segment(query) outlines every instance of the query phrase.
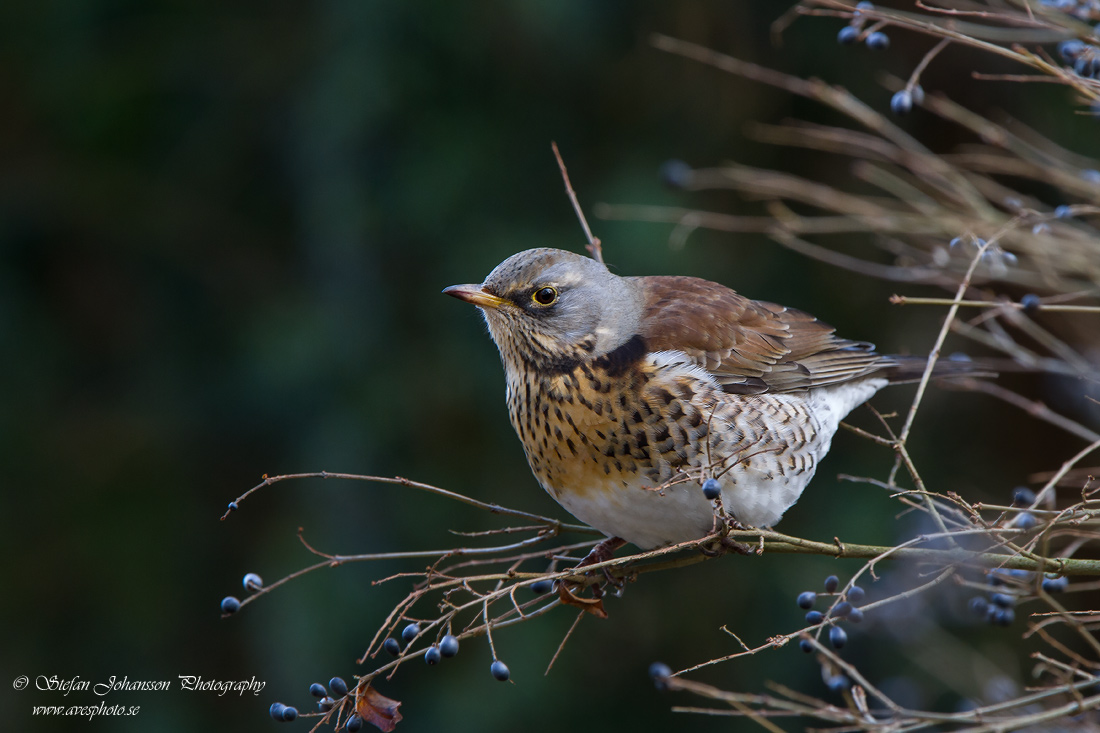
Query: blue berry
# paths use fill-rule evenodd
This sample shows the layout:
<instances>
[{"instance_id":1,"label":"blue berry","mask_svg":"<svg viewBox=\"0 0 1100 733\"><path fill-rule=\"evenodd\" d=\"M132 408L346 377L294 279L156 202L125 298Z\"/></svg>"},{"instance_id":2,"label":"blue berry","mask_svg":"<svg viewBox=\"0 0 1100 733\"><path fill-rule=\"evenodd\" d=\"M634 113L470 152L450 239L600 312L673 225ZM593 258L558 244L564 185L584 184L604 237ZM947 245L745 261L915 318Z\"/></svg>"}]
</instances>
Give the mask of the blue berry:
<instances>
[{"instance_id":1,"label":"blue berry","mask_svg":"<svg viewBox=\"0 0 1100 733\"><path fill-rule=\"evenodd\" d=\"M1000 626L1010 626L1014 622L1015 614L1012 608L990 608L989 619L992 624Z\"/></svg>"},{"instance_id":2,"label":"blue berry","mask_svg":"<svg viewBox=\"0 0 1100 733\"><path fill-rule=\"evenodd\" d=\"M803 652L808 653L812 653L814 650L814 646L809 640L805 639L801 639L799 643L799 647Z\"/></svg>"},{"instance_id":3,"label":"blue berry","mask_svg":"<svg viewBox=\"0 0 1100 733\"><path fill-rule=\"evenodd\" d=\"M349 717L345 725L346 730L350 733L357 733L362 727L363 723L363 719L356 714Z\"/></svg>"},{"instance_id":4,"label":"blue berry","mask_svg":"<svg viewBox=\"0 0 1100 733\"><path fill-rule=\"evenodd\" d=\"M239 507L237 503L238 502L232 501L228 504L228 511L233 512L231 511L236 511Z\"/></svg>"},{"instance_id":5,"label":"blue berry","mask_svg":"<svg viewBox=\"0 0 1100 733\"><path fill-rule=\"evenodd\" d=\"M987 614L989 606L988 602L984 597L976 596L971 598L968 604L968 607L971 612L980 617L983 617Z\"/></svg>"},{"instance_id":6,"label":"blue berry","mask_svg":"<svg viewBox=\"0 0 1100 733\"><path fill-rule=\"evenodd\" d=\"M298 711L295 707L287 706L283 708L281 721L286 722L293 722L298 716Z\"/></svg>"},{"instance_id":7,"label":"blue berry","mask_svg":"<svg viewBox=\"0 0 1100 733\"><path fill-rule=\"evenodd\" d=\"M824 681L828 689L833 692L841 692L849 687L850 683L847 677L841 674L827 676Z\"/></svg>"},{"instance_id":8,"label":"blue berry","mask_svg":"<svg viewBox=\"0 0 1100 733\"><path fill-rule=\"evenodd\" d=\"M839 626L833 626L830 630L829 635L829 639L832 646L836 649L842 648L847 643L847 635L843 628Z\"/></svg>"},{"instance_id":9,"label":"blue berry","mask_svg":"<svg viewBox=\"0 0 1100 733\"><path fill-rule=\"evenodd\" d=\"M272 719L279 722L283 722L283 714L287 706L279 702L274 702L269 708L269 714Z\"/></svg>"},{"instance_id":10,"label":"blue berry","mask_svg":"<svg viewBox=\"0 0 1100 733\"><path fill-rule=\"evenodd\" d=\"M262 578L257 574L253 573L249 573L244 576L242 583L245 590L253 592L259 590L263 587L263 583Z\"/></svg>"},{"instance_id":11,"label":"blue berry","mask_svg":"<svg viewBox=\"0 0 1100 733\"><path fill-rule=\"evenodd\" d=\"M856 42L860 33L858 28L851 26L845 26L838 32L837 39L838 43L845 45L850 45Z\"/></svg>"},{"instance_id":12,"label":"blue berry","mask_svg":"<svg viewBox=\"0 0 1100 733\"><path fill-rule=\"evenodd\" d=\"M1028 293L1023 296L1020 301L1022 308L1025 312L1032 313L1038 311L1041 306L1041 301L1038 295L1032 293ZM1018 506L1030 505L1034 500L1034 493L1029 490L1025 489L1032 497L1030 501L1017 501L1014 493L1014 504ZM1016 493L1018 494L1021 490L1017 488Z\"/></svg>"},{"instance_id":13,"label":"blue berry","mask_svg":"<svg viewBox=\"0 0 1100 733\"><path fill-rule=\"evenodd\" d=\"M835 605L830 614L835 617L844 617L851 613L853 609L852 605L846 601L842 601Z\"/></svg>"},{"instance_id":14,"label":"blue berry","mask_svg":"<svg viewBox=\"0 0 1100 733\"><path fill-rule=\"evenodd\" d=\"M825 617L820 611L812 610L805 614L805 621L811 625L816 625L821 623Z\"/></svg>"},{"instance_id":15,"label":"blue berry","mask_svg":"<svg viewBox=\"0 0 1100 733\"><path fill-rule=\"evenodd\" d=\"M407 643L411 643L420 633L420 627L418 623L414 622L407 625L403 630L401 635L403 640Z\"/></svg>"},{"instance_id":16,"label":"blue berry","mask_svg":"<svg viewBox=\"0 0 1100 733\"><path fill-rule=\"evenodd\" d=\"M709 500L716 500L721 494L721 488L719 482L713 478L707 478L702 485L702 490L705 498Z\"/></svg>"},{"instance_id":17,"label":"blue berry","mask_svg":"<svg viewBox=\"0 0 1100 733\"><path fill-rule=\"evenodd\" d=\"M529 586L531 591L538 595L543 595L552 591L553 589L553 580L540 580L533 583Z\"/></svg>"},{"instance_id":18,"label":"blue berry","mask_svg":"<svg viewBox=\"0 0 1100 733\"><path fill-rule=\"evenodd\" d=\"M332 677L329 682L329 688L336 697L344 697L348 692L348 688L345 681L339 677Z\"/></svg>"},{"instance_id":19,"label":"blue berry","mask_svg":"<svg viewBox=\"0 0 1100 733\"><path fill-rule=\"evenodd\" d=\"M659 172L659 177L663 184L671 188L680 189L684 188L689 184L693 169L685 161L673 159L667 161L661 165Z\"/></svg>"},{"instance_id":20,"label":"blue berry","mask_svg":"<svg viewBox=\"0 0 1100 733\"><path fill-rule=\"evenodd\" d=\"M1059 55L1067 62L1073 62L1085 49L1085 44L1078 40L1074 39L1061 42L1057 48Z\"/></svg>"},{"instance_id":21,"label":"blue berry","mask_svg":"<svg viewBox=\"0 0 1100 733\"><path fill-rule=\"evenodd\" d=\"M1016 528L1026 531L1034 528L1038 522L1037 518L1032 514L1028 512L1020 512L1015 518L1013 523Z\"/></svg>"},{"instance_id":22,"label":"blue berry","mask_svg":"<svg viewBox=\"0 0 1100 733\"><path fill-rule=\"evenodd\" d=\"M510 676L510 671L506 664L499 660L494 660L490 669L492 676L499 681L507 681Z\"/></svg>"},{"instance_id":23,"label":"blue berry","mask_svg":"<svg viewBox=\"0 0 1100 733\"><path fill-rule=\"evenodd\" d=\"M653 681L657 689L662 690L667 689L669 679L672 673L672 671L668 665L660 662L654 662L649 667L648 674Z\"/></svg>"},{"instance_id":24,"label":"blue berry","mask_svg":"<svg viewBox=\"0 0 1100 733\"><path fill-rule=\"evenodd\" d=\"M817 596L815 592L807 591L799 594L797 598L797 603L800 608L805 609L810 609L814 606Z\"/></svg>"},{"instance_id":25,"label":"blue berry","mask_svg":"<svg viewBox=\"0 0 1100 733\"><path fill-rule=\"evenodd\" d=\"M828 593L832 593L836 591L839 586L839 578L835 575L830 575L825 579L824 584L825 591Z\"/></svg>"},{"instance_id":26,"label":"blue berry","mask_svg":"<svg viewBox=\"0 0 1100 733\"><path fill-rule=\"evenodd\" d=\"M888 36L884 33L880 31L875 31L877 32L870 33L865 40L865 43L870 50L884 50L888 48L890 44Z\"/></svg>"},{"instance_id":27,"label":"blue berry","mask_svg":"<svg viewBox=\"0 0 1100 733\"><path fill-rule=\"evenodd\" d=\"M890 106L892 112L896 115L905 115L911 111L913 104L913 98L911 93L907 90L903 89L895 93L891 99Z\"/></svg>"},{"instance_id":28,"label":"blue berry","mask_svg":"<svg viewBox=\"0 0 1100 733\"><path fill-rule=\"evenodd\" d=\"M864 618L864 612L859 608L853 608L847 617L848 621L858 624L862 622Z\"/></svg>"},{"instance_id":29,"label":"blue berry","mask_svg":"<svg viewBox=\"0 0 1100 733\"><path fill-rule=\"evenodd\" d=\"M853 585L849 590L847 594L847 599L853 603L857 603L863 600L866 594L863 588L857 585Z\"/></svg>"},{"instance_id":30,"label":"blue berry","mask_svg":"<svg viewBox=\"0 0 1100 733\"><path fill-rule=\"evenodd\" d=\"M442 639L440 643L440 650L443 657L450 658L456 656L459 650L459 642L457 638L451 634L447 634Z\"/></svg>"},{"instance_id":31,"label":"blue berry","mask_svg":"<svg viewBox=\"0 0 1100 733\"><path fill-rule=\"evenodd\" d=\"M323 713L331 710L335 703L335 702L332 698L328 696L323 696L318 702L318 711Z\"/></svg>"},{"instance_id":32,"label":"blue berry","mask_svg":"<svg viewBox=\"0 0 1100 733\"><path fill-rule=\"evenodd\" d=\"M384 650L394 656L398 656L400 653L400 643L395 639L391 637L386 639L383 645Z\"/></svg>"},{"instance_id":33,"label":"blue berry","mask_svg":"<svg viewBox=\"0 0 1100 733\"><path fill-rule=\"evenodd\" d=\"M309 689L311 695L318 698L322 698L326 696L327 692L325 687L319 683L312 683Z\"/></svg>"},{"instance_id":34,"label":"blue berry","mask_svg":"<svg viewBox=\"0 0 1100 733\"><path fill-rule=\"evenodd\" d=\"M855 9L857 16L860 12L873 11L874 9L873 3L868 0L863 0L857 4Z\"/></svg>"},{"instance_id":35,"label":"blue berry","mask_svg":"<svg viewBox=\"0 0 1100 733\"><path fill-rule=\"evenodd\" d=\"M235 596L228 596L223 598L220 605L221 611L224 614L232 614L236 612L240 609L241 605L240 601Z\"/></svg>"},{"instance_id":36,"label":"blue berry","mask_svg":"<svg viewBox=\"0 0 1100 733\"><path fill-rule=\"evenodd\" d=\"M1018 487L1012 492L1013 506L1019 507L1032 505L1036 499L1035 493L1026 487ZM1021 299L1021 303L1028 299L1027 294ZM1033 295L1034 300L1038 302L1038 297Z\"/></svg>"},{"instance_id":37,"label":"blue berry","mask_svg":"<svg viewBox=\"0 0 1100 733\"><path fill-rule=\"evenodd\" d=\"M1100 71L1100 57L1093 53L1083 54L1077 58L1074 64L1074 71L1079 75L1083 77L1090 78L1095 77Z\"/></svg>"},{"instance_id":38,"label":"blue berry","mask_svg":"<svg viewBox=\"0 0 1100 733\"><path fill-rule=\"evenodd\" d=\"M1069 205L1060 205L1054 209L1054 217L1061 219L1070 218L1074 215L1072 209Z\"/></svg>"},{"instance_id":39,"label":"blue berry","mask_svg":"<svg viewBox=\"0 0 1100 733\"><path fill-rule=\"evenodd\" d=\"M1064 591L1068 586L1068 577L1045 578L1042 582L1043 590L1049 593L1056 593Z\"/></svg>"},{"instance_id":40,"label":"blue berry","mask_svg":"<svg viewBox=\"0 0 1100 733\"><path fill-rule=\"evenodd\" d=\"M428 648L425 653L424 658L425 663L429 665L437 665L441 659L441 651L438 645L434 644Z\"/></svg>"},{"instance_id":41,"label":"blue berry","mask_svg":"<svg viewBox=\"0 0 1100 733\"><path fill-rule=\"evenodd\" d=\"M996 606L1003 608L1009 608L1015 604L1015 597L1009 594L1003 593L993 593L990 597L990 601Z\"/></svg>"}]
</instances>

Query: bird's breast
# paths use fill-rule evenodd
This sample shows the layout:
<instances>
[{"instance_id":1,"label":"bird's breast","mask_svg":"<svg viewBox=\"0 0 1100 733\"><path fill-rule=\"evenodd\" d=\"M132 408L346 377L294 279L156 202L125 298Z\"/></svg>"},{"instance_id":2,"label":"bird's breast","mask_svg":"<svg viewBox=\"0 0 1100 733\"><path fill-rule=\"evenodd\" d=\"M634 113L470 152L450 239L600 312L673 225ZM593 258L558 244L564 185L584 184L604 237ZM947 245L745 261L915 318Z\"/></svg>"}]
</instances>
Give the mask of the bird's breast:
<instances>
[{"instance_id":1,"label":"bird's breast","mask_svg":"<svg viewBox=\"0 0 1100 733\"><path fill-rule=\"evenodd\" d=\"M525 449L532 471L546 490L565 504L564 495L582 497L598 491L620 491L645 485L656 489L677 475L677 469L694 462L708 432L706 405L712 386L697 379L694 374L672 373L650 358L627 370L601 368L598 363L586 362L569 372L548 374L530 369L509 370L508 402L511 421Z\"/></svg>"}]
</instances>

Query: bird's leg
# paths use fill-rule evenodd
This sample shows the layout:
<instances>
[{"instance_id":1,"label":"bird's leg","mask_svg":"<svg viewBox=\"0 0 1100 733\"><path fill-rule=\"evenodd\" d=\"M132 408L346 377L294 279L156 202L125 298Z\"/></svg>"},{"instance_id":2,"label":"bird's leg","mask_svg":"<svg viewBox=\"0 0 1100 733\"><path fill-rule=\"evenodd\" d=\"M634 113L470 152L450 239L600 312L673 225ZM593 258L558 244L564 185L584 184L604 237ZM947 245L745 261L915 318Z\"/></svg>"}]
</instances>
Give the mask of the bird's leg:
<instances>
[{"instance_id":1,"label":"bird's leg","mask_svg":"<svg viewBox=\"0 0 1100 733\"><path fill-rule=\"evenodd\" d=\"M579 570L587 566L611 560L616 550L625 545L626 541L618 537L610 537L596 545L588 554L573 570ZM603 568L603 574L609 583L616 587L621 587L625 581L614 578L607 568ZM594 593L599 593L598 587L593 586Z\"/></svg>"},{"instance_id":2,"label":"bird's leg","mask_svg":"<svg viewBox=\"0 0 1100 733\"><path fill-rule=\"evenodd\" d=\"M749 545L732 539L727 535L731 529L745 529L744 525L731 516L725 514L719 536L708 546L700 545L699 549L705 556L716 557L732 551L742 555L755 554L753 548Z\"/></svg>"},{"instance_id":3,"label":"bird's leg","mask_svg":"<svg viewBox=\"0 0 1100 733\"><path fill-rule=\"evenodd\" d=\"M586 566L610 560L614 555L615 551L625 545L626 541L621 538L615 537L610 537L596 545L580 563L576 567L578 570Z\"/></svg>"}]
</instances>

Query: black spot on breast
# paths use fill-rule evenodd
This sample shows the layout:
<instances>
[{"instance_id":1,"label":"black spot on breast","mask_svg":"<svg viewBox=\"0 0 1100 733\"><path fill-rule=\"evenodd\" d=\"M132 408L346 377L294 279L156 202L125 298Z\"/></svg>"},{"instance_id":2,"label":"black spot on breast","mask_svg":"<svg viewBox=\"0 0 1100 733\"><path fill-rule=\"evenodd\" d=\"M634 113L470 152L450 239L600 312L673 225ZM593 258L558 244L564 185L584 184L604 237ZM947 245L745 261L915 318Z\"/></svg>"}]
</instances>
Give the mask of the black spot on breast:
<instances>
[{"instance_id":1,"label":"black spot on breast","mask_svg":"<svg viewBox=\"0 0 1100 733\"><path fill-rule=\"evenodd\" d=\"M603 370L611 377L619 377L639 362L647 352L645 341L640 335L634 335L629 340L610 352L598 358L594 362L597 367Z\"/></svg>"}]
</instances>

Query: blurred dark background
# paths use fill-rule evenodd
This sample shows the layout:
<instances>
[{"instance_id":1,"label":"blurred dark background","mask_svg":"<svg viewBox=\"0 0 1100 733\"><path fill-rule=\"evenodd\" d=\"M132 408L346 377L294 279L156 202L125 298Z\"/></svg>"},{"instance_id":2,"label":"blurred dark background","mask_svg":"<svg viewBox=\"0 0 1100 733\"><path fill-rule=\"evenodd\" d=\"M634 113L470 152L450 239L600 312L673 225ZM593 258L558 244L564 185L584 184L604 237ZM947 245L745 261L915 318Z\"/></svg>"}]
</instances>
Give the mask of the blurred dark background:
<instances>
[{"instance_id":1,"label":"blurred dark background","mask_svg":"<svg viewBox=\"0 0 1100 733\"><path fill-rule=\"evenodd\" d=\"M745 123L837 119L811 103L654 51L646 39L656 30L785 71L845 85L882 111L890 100L878 74L906 76L932 42L897 34L886 53L836 45L840 20L802 19L773 47L768 31L785 2L434 2L199 3L99 1L4 3L0 17L0 367L5 394L0 412L4 576L0 691L9 730L266 730L271 701L309 707L308 683L356 673L355 661L405 586L369 581L421 563L347 567L310 574L223 621L217 605L252 570L270 582L313 561L294 537L298 526L318 549L349 554L453 545L447 530L500 527L500 519L396 487L329 481L285 482L253 496L228 522L217 521L228 502L267 474L322 470L406 476L536 513L564 515L533 481L506 417L498 356L474 310L440 295L443 286L480 280L500 259L528 247L583 248L583 236L564 193L549 141L558 141L585 209L598 202L696 205L729 213L760 210L730 194L693 195L662 188L657 169L672 157L699 166L730 160L788 170L827 181L847 178L845 161L758 145L744 136ZM655 658L680 668L737 649L722 623L752 646L802 623L793 597L832 572L848 577L858 565L773 555L756 560L734 557L644 579L608 605L611 620L583 622L548 678L541 675L573 615L568 612L496 636L517 685L494 682L484 642L467 642L460 656L436 669L411 664L381 690L405 702L402 731L593 728L712 730L714 719L672 714L668 707L698 701L654 695L645 670ZM803 308L884 350L927 351L943 311L887 306L897 287L805 260L760 237L695 233L683 251L668 247L669 226L591 220L609 261L622 274L692 274L719 280L746 294ZM913 451L932 487L1000 501L1031 472L1054 468L1082 445L984 397L933 391L918 422ZM883 491L836 480L837 473L885 476L890 453L843 433L811 489L781 526L790 534L889 543L914 530ZM1080 117L1060 88L971 81L970 69L1007 72L994 59L948 50L923 81L981 112L1003 109L1081 154L1098 154L1095 122ZM196 692L118 693L101 699L143 708L136 718L31 720L32 704L98 704L100 697L11 690L19 674L104 679L257 678L268 683L259 697ZM990 694L969 651L961 682L944 682L935 671L952 660L921 658L927 644L871 623L848 644L850 658L943 708ZM812 659L792 648L717 667L701 677L729 689L763 692L765 679L828 697ZM1003 685L1021 684L1028 665L1015 633L956 620L941 630L986 654ZM935 150L948 150L967 139L917 110L900 123ZM875 400L883 411L906 406L910 390ZM1009 384L1043 397L1041 382L1020 378ZM945 609L966 599L945 593Z\"/></svg>"}]
</instances>

